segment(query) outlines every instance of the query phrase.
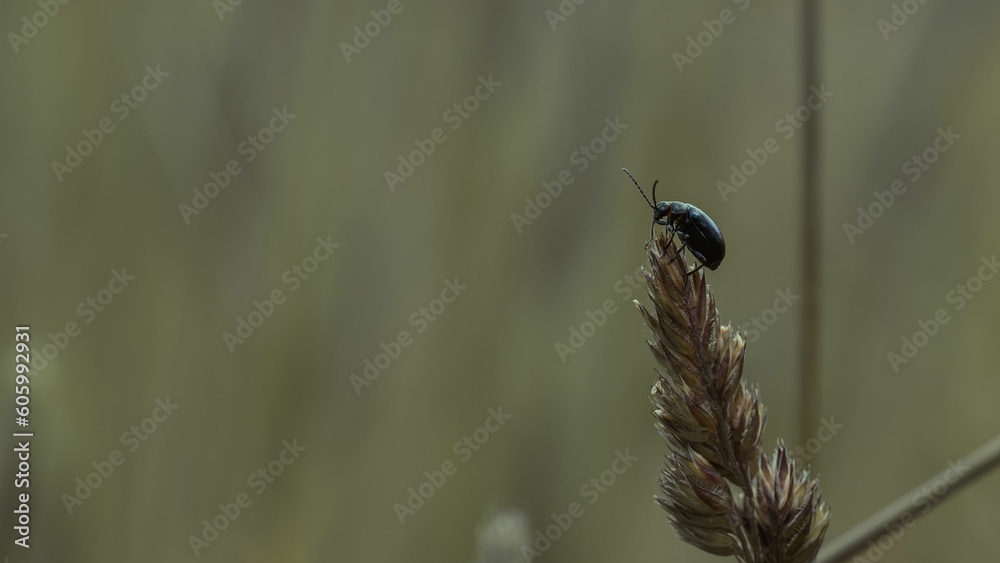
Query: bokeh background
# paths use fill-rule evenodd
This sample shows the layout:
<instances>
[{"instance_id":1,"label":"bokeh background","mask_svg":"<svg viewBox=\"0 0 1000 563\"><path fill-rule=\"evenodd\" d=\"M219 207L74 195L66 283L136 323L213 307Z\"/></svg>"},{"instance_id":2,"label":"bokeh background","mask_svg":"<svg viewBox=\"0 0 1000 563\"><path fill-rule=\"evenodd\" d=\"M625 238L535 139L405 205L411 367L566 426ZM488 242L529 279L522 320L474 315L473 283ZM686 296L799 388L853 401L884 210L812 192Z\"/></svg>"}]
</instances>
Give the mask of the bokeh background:
<instances>
[{"instance_id":1,"label":"bokeh background","mask_svg":"<svg viewBox=\"0 0 1000 563\"><path fill-rule=\"evenodd\" d=\"M367 45L346 57L344 48L389 2L69 2L20 42L41 2L9 0L0 4L0 125L0 248L4 373L13 374L14 324L30 323L36 362L32 383L32 549L11 547L13 443L4 433L4 552L11 562L338 561L473 561L477 529L499 510L521 510L532 534L576 501L586 510L538 561L716 561L676 539L652 496L665 447L653 428L647 395L653 375L643 324L629 302L645 295L629 283L642 262L650 212L620 169L629 167L647 187L659 177L659 197L694 203L711 215L725 232L729 256L709 278L723 315L738 325L769 318L749 347L745 377L758 383L770 412L765 444L801 445L797 388L801 300L780 314L768 314L780 290L800 295L801 129L786 140L775 124L807 100L801 84L800 5L790 2L497 2L407 1ZM833 94L822 107L822 418L844 426L809 459L833 512L829 540L998 433L996 353L1000 280L986 281L960 311L949 296L1000 249L996 149L1000 144L1000 9L994 1L898 3L914 13L892 31L893 1L822 2L821 81ZM1000 555L1000 475L993 474L937 507L880 557L886 562L990 562ZM739 190L724 197L717 186L771 136L781 147ZM898 178L909 188L863 233L849 240L844 228ZM951 319L907 362L894 369L887 357L941 308ZM454 474L402 524L394 506L450 460ZM901 168L948 127L962 136L915 182ZM409 177L390 186L385 176L438 127L447 136ZM252 503L196 554L189 540L243 492ZM276 289L285 297L245 342L228 346L224 338ZM591 505L580 489L624 452L639 458ZM573 181L528 224L512 219L565 169ZM70 512L65 499L117 449L125 460ZM284 108L294 116L249 163L239 147ZM411 342L369 386L351 383L404 330ZM115 126L71 172L52 169L104 119ZM179 405L132 452L121 436L156 413L157 399ZM195 215L182 211L232 159L241 171ZM733 20L680 70L678 54L728 8ZM613 311L585 343L562 357L557 349L610 299ZM492 408L511 416L470 456L453 446L483 426ZM583 169L578 153L616 119L628 126ZM491 77L500 84L459 121L449 110ZM159 66L163 75L122 120L121 100ZM269 464L282 471L261 493L247 478ZM454 279L468 288L442 308L433 302ZM319 237L339 245L325 261L309 262ZM119 294L106 292L116 269L135 277ZM294 441L305 450L284 466L280 451ZM0 389L1 404L13 407L12 376ZM425 325L418 321L422 307L438 311ZM295 265L316 269L306 277L287 272ZM112 297L99 311L86 301ZM57 354L37 355L62 341Z\"/></svg>"}]
</instances>

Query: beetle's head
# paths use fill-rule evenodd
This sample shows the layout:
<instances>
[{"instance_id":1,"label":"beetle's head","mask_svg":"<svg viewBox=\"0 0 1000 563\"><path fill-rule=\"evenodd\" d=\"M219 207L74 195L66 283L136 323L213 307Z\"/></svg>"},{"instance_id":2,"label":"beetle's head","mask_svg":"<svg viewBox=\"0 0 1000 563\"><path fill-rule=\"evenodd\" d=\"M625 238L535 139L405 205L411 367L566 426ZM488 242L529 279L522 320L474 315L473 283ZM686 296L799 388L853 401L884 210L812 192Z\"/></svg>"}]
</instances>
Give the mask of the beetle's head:
<instances>
[{"instance_id":1,"label":"beetle's head","mask_svg":"<svg viewBox=\"0 0 1000 563\"><path fill-rule=\"evenodd\" d=\"M659 201L653 208L653 221L662 224L667 224L674 213L673 204L675 202Z\"/></svg>"},{"instance_id":2,"label":"beetle's head","mask_svg":"<svg viewBox=\"0 0 1000 563\"><path fill-rule=\"evenodd\" d=\"M653 220L658 223L664 225L671 223L674 219L688 213L689 205L678 201L659 201L653 209Z\"/></svg>"}]
</instances>

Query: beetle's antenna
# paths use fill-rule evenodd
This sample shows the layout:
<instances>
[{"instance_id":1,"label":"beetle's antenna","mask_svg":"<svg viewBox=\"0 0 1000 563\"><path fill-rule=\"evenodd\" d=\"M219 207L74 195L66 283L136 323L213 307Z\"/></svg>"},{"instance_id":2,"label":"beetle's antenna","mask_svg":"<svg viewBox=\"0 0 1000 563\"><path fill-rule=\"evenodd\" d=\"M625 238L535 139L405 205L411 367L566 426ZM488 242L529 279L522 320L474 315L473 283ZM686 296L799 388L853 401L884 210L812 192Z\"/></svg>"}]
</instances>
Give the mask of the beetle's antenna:
<instances>
[{"instance_id":1,"label":"beetle's antenna","mask_svg":"<svg viewBox=\"0 0 1000 563\"><path fill-rule=\"evenodd\" d=\"M635 178L626 168L622 168L622 171L626 173L631 179L651 208L656 209L654 204L650 201ZM655 189L656 183L654 183L654 199L655 197Z\"/></svg>"}]
</instances>

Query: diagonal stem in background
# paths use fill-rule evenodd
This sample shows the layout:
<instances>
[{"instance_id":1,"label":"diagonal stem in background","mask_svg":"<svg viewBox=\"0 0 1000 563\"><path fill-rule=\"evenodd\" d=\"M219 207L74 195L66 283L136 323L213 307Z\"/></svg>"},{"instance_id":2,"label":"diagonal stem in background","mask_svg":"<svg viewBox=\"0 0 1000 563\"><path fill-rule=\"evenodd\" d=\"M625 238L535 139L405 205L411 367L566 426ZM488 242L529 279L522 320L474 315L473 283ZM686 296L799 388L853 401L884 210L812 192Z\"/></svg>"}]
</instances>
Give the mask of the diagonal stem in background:
<instances>
[{"instance_id":1,"label":"diagonal stem in background","mask_svg":"<svg viewBox=\"0 0 1000 563\"><path fill-rule=\"evenodd\" d=\"M847 559L865 547L867 543L887 533L891 524L908 527L918 518L947 498L992 470L1000 466L1000 434L959 461L958 467L967 465L968 469L960 474L951 468L940 473L928 480L871 516L824 547L819 554L818 563L838 563ZM947 483L949 487L930 505L919 501L926 499L925 491L942 482ZM955 474L954 478L948 479L948 473ZM917 513L917 506L926 507Z\"/></svg>"}]
</instances>

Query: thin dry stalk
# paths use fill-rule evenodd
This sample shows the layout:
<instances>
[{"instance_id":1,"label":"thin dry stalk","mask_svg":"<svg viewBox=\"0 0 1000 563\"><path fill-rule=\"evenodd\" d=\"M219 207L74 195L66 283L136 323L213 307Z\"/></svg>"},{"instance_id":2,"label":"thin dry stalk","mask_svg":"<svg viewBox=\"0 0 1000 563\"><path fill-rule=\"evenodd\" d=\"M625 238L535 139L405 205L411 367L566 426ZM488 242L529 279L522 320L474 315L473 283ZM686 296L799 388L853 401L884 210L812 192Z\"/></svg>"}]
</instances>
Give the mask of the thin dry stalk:
<instances>
[{"instance_id":1,"label":"thin dry stalk","mask_svg":"<svg viewBox=\"0 0 1000 563\"><path fill-rule=\"evenodd\" d=\"M690 275L684 257L677 254L675 243L661 232L649 246L649 270L645 272L652 311L635 302L654 338L648 343L657 361L657 379L651 391L657 428L670 449L659 483L663 496L657 498L681 539L709 553L735 556L744 563L809 563L815 559L828 525L829 511L819 492L817 482L798 469L781 444L771 456L763 455L760 444L766 413L757 389L742 381L745 340L730 324L720 324L713 294L706 285L703 270Z\"/></svg>"},{"instance_id":2,"label":"thin dry stalk","mask_svg":"<svg viewBox=\"0 0 1000 563\"><path fill-rule=\"evenodd\" d=\"M821 158L820 139L821 115L817 112L805 122L803 136L801 221L803 301L801 309L802 335L802 348L800 358L799 443L803 443L814 434L820 407L820 301L821 227L820 162ZM808 96L812 88L819 84L820 49L820 6L818 0L802 0L803 89L803 95Z\"/></svg>"},{"instance_id":3,"label":"thin dry stalk","mask_svg":"<svg viewBox=\"0 0 1000 563\"><path fill-rule=\"evenodd\" d=\"M962 489L1000 467L1000 434L956 462L958 467L962 467L965 471L955 471L950 467L915 488L831 542L822 550L818 557L819 563L839 563L847 560L856 553L878 541L882 535L890 534L890 530L909 528L919 518ZM934 490L934 502L928 504L928 492ZM937 494L937 487L945 485L944 492Z\"/></svg>"}]
</instances>

